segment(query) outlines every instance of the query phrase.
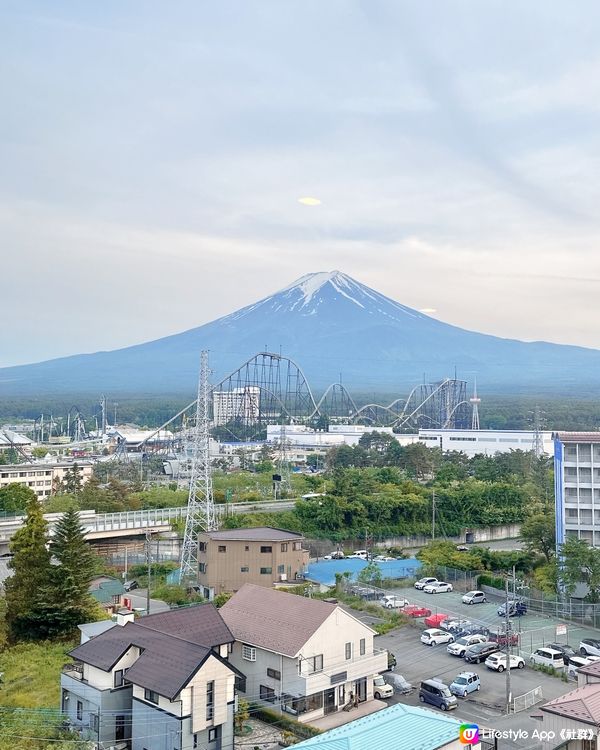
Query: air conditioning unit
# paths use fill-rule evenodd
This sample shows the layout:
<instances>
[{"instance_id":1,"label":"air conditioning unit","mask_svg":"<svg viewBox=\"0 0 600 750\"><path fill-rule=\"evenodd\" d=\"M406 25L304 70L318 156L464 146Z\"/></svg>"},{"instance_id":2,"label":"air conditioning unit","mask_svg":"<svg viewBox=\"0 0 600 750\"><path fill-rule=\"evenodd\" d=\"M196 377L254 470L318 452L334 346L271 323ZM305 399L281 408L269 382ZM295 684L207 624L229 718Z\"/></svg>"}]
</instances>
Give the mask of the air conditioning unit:
<instances>
[{"instance_id":1,"label":"air conditioning unit","mask_svg":"<svg viewBox=\"0 0 600 750\"><path fill-rule=\"evenodd\" d=\"M283 573L281 575L280 573L279 580L282 581L287 581L287 574Z\"/></svg>"}]
</instances>

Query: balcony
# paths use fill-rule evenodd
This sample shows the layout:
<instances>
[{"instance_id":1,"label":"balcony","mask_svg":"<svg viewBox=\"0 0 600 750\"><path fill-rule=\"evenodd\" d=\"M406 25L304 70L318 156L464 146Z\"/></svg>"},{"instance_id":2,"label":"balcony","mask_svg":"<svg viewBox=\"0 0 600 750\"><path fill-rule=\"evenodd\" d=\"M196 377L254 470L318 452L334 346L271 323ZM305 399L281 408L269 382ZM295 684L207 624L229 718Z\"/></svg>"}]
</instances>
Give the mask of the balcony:
<instances>
[{"instance_id":1,"label":"balcony","mask_svg":"<svg viewBox=\"0 0 600 750\"><path fill-rule=\"evenodd\" d=\"M329 688L333 685L349 682L387 670L387 650L374 649L372 653L361 656L357 655L348 660L338 659L334 664L332 660L325 657L324 670L310 674L304 673L297 678L298 689L295 694L304 695L309 695ZM288 679L287 688L292 692L292 688Z\"/></svg>"},{"instance_id":2,"label":"balcony","mask_svg":"<svg viewBox=\"0 0 600 750\"><path fill-rule=\"evenodd\" d=\"M62 673L74 679L79 681L83 681L83 665L80 663L70 663L72 664L67 664L62 667Z\"/></svg>"}]
</instances>

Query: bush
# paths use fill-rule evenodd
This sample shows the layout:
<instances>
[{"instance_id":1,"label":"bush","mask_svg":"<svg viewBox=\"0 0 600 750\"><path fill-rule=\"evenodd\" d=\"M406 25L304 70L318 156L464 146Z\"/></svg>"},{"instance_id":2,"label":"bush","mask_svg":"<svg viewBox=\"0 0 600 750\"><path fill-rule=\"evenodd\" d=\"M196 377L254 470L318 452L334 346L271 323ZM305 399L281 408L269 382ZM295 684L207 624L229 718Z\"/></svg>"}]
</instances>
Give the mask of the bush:
<instances>
[{"instance_id":1,"label":"bush","mask_svg":"<svg viewBox=\"0 0 600 750\"><path fill-rule=\"evenodd\" d=\"M251 708L250 713L256 718L266 723L279 726L282 730L291 732L298 737L303 739L307 739L321 734L321 730L309 725L301 723L278 712L263 707L257 704L251 704Z\"/></svg>"},{"instance_id":2,"label":"bush","mask_svg":"<svg viewBox=\"0 0 600 750\"><path fill-rule=\"evenodd\" d=\"M505 587L504 579L500 577L496 577L492 575L482 574L477 577L477 585L479 589L482 585L488 586L504 591Z\"/></svg>"}]
</instances>

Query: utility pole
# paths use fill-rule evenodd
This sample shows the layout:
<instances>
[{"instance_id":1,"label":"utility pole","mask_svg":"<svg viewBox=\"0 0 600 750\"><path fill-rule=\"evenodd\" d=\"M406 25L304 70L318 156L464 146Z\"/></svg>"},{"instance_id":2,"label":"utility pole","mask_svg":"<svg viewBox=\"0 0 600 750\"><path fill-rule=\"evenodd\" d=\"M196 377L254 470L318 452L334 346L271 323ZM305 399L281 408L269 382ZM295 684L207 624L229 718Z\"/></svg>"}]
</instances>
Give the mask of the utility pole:
<instances>
[{"instance_id":1,"label":"utility pole","mask_svg":"<svg viewBox=\"0 0 600 750\"><path fill-rule=\"evenodd\" d=\"M436 511L436 502L435 489L432 492L432 532L431 534L433 542L435 539L435 533Z\"/></svg>"},{"instance_id":2,"label":"utility pole","mask_svg":"<svg viewBox=\"0 0 600 750\"><path fill-rule=\"evenodd\" d=\"M511 679L510 660L511 650L510 646L511 632L511 628L509 604L509 583L508 576L505 580L505 627L506 649L507 660L506 661L506 713L511 714Z\"/></svg>"},{"instance_id":3,"label":"utility pole","mask_svg":"<svg viewBox=\"0 0 600 750\"><path fill-rule=\"evenodd\" d=\"M146 605L146 614L149 615L150 613L150 595L151 573L151 532L150 527L147 527L146 532L146 544L147 566L147 576L148 580L147 582Z\"/></svg>"}]
</instances>

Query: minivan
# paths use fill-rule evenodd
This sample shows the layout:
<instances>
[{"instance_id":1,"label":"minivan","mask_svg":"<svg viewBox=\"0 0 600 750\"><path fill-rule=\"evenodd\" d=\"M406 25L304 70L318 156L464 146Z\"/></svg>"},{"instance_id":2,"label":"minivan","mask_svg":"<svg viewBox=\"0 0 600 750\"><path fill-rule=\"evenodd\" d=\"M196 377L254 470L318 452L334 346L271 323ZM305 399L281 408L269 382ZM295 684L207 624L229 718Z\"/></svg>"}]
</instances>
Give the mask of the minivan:
<instances>
[{"instance_id":1,"label":"minivan","mask_svg":"<svg viewBox=\"0 0 600 750\"><path fill-rule=\"evenodd\" d=\"M429 679L421 682L419 693L419 699L421 703L428 703L440 708L444 711L450 710L457 707L457 698L451 692L448 686L436 679Z\"/></svg>"},{"instance_id":2,"label":"minivan","mask_svg":"<svg viewBox=\"0 0 600 750\"><path fill-rule=\"evenodd\" d=\"M394 693L394 687L386 683L382 675L376 673L373 677L373 694L375 699L379 699L392 697Z\"/></svg>"},{"instance_id":3,"label":"minivan","mask_svg":"<svg viewBox=\"0 0 600 750\"><path fill-rule=\"evenodd\" d=\"M564 666L564 658L562 652L550 647L542 647L544 648L539 648L531 654L530 659L532 664L548 666L557 669L562 669Z\"/></svg>"}]
</instances>

